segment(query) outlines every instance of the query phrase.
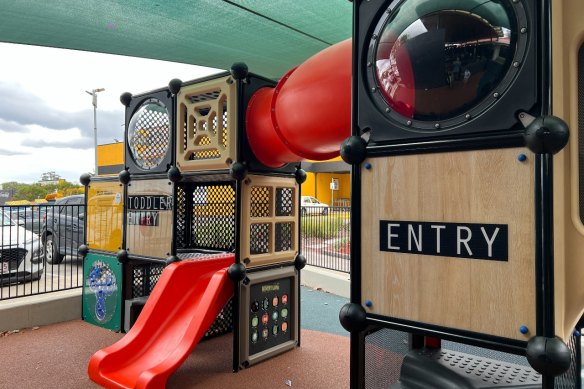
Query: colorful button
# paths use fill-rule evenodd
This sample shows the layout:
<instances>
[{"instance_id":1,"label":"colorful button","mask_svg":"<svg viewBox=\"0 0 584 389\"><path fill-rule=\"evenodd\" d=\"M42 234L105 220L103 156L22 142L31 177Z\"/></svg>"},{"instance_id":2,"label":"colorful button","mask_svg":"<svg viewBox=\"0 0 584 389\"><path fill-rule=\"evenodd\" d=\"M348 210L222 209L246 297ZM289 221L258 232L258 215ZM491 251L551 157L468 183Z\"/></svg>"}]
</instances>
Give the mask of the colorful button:
<instances>
[{"instance_id":1,"label":"colorful button","mask_svg":"<svg viewBox=\"0 0 584 389\"><path fill-rule=\"evenodd\" d=\"M272 333L275 337L278 333L278 326L276 325L275 324L272 328Z\"/></svg>"},{"instance_id":2,"label":"colorful button","mask_svg":"<svg viewBox=\"0 0 584 389\"><path fill-rule=\"evenodd\" d=\"M287 322L283 322L281 325L281 328L282 332L286 332L288 328L288 324Z\"/></svg>"},{"instance_id":3,"label":"colorful button","mask_svg":"<svg viewBox=\"0 0 584 389\"><path fill-rule=\"evenodd\" d=\"M252 333L251 338L252 343L256 343L258 340L258 332L254 330Z\"/></svg>"},{"instance_id":4,"label":"colorful button","mask_svg":"<svg viewBox=\"0 0 584 389\"><path fill-rule=\"evenodd\" d=\"M272 302L272 304L275 308L278 305L279 301L278 297L276 296L274 296Z\"/></svg>"},{"instance_id":5,"label":"colorful button","mask_svg":"<svg viewBox=\"0 0 584 389\"><path fill-rule=\"evenodd\" d=\"M268 298L265 298L262 303L262 307L265 311L266 310L268 309L270 305L269 306L269 302Z\"/></svg>"},{"instance_id":6,"label":"colorful button","mask_svg":"<svg viewBox=\"0 0 584 389\"><path fill-rule=\"evenodd\" d=\"M262 330L262 336L265 340L266 339L268 338L269 332L267 328L266 328Z\"/></svg>"},{"instance_id":7,"label":"colorful button","mask_svg":"<svg viewBox=\"0 0 584 389\"><path fill-rule=\"evenodd\" d=\"M256 300L251 303L251 311L253 312L257 312L259 310L260 306L259 302Z\"/></svg>"},{"instance_id":8,"label":"colorful button","mask_svg":"<svg viewBox=\"0 0 584 389\"><path fill-rule=\"evenodd\" d=\"M269 320L269 317L267 313L266 313L262 315L262 322L263 324L267 324Z\"/></svg>"},{"instance_id":9,"label":"colorful button","mask_svg":"<svg viewBox=\"0 0 584 389\"><path fill-rule=\"evenodd\" d=\"M259 323L259 320L257 316L253 316L251 322L252 327L257 327Z\"/></svg>"},{"instance_id":10,"label":"colorful button","mask_svg":"<svg viewBox=\"0 0 584 389\"><path fill-rule=\"evenodd\" d=\"M281 300L282 304L287 304L288 300L288 296L289 295L286 294L282 295Z\"/></svg>"},{"instance_id":11,"label":"colorful button","mask_svg":"<svg viewBox=\"0 0 584 389\"><path fill-rule=\"evenodd\" d=\"M274 311L272 314L272 320L275 321L278 319L278 311Z\"/></svg>"},{"instance_id":12,"label":"colorful button","mask_svg":"<svg viewBox=\"0 0 584 389\"><path fill-rule=\"evenodd\" d=\"M285 318L288 316L288 310L287 308L283 308L281 311L281 315L284 319Z\"/></svg>"}]
</instances>

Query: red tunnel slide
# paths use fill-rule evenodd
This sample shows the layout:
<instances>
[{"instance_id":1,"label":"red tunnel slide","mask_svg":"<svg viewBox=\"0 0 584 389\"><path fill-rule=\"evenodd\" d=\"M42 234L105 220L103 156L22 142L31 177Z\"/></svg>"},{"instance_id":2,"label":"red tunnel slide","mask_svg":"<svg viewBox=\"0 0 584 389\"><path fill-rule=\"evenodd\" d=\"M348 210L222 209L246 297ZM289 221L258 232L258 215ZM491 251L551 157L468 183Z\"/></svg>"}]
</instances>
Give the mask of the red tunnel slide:
<instances>
[{"instance_id":1,"label":"red tunnel slide","mask_svg":"<svg viewBox=\"0 0 584 389\"><path fill-rule=\"evenodd\" d=\"M198 343L233 294L234 285L227 275L227 269L234 261L234 254L223 254L201 259L180 261L167 266L133 327L123 338L116 343L99 351L92 356L88 368L89 377L95 382L107 388L164 388L168 378L184 361Z\"/></svg>"},{"instance_id":2,"label":"red tunnel slide","mask_svg":"<svg viewBox=\"0 0 584 389\"><path fill-rule=\"evenodd\" d=\"M247 107L246 120L246 131L250 146L260 162L269 167L278 168L287 163L296 162L303 159L324 160L338 156L341 143L351 135L351 101L352 41L349 39L332 46L316 54L297 67L288 72L280 81L275 88L262 88L253 95Z\"/></svg>"}]
</instances>

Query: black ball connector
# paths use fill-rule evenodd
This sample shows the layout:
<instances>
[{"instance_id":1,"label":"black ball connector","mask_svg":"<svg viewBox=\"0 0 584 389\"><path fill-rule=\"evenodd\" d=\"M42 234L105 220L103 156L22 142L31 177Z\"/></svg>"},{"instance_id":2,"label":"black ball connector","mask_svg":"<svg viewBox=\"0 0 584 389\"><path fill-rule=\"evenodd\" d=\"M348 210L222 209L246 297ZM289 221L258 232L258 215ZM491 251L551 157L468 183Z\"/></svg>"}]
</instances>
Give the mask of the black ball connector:
<instances>
[{"instance_id":1,"label":"black ball connector","mask_svg":"<svg viewBox=\"0 0 584 389\"><path fill-rule=\"evenodd\" d=\"M234 263L229 267L227 272L230 279L237 282L244 280L246 276L246 266L240 263Z\"/></svg>"},{"instance_id":2,"label":"black ball connector","mask_svg":"<svg viewBox=\"0 0 584 389\"><path fill-rule=\"evenodd\" d=\"M182 81L179 79L176 78L169 81L168 87L170 91L173 95L177 95L177 94L182 86Z\"/></svg>"},{"instance_id":3,"label":"black ball connector","mask_svg":"<svg viewBox=\"0 0 584 389\"><path fill-rule=\"evenodd\" d=\"M78 254L84 259L86 256L88 252L88 246L84 244L83 244L78 247Z\"/></svg>"},{"instance_id":4,"label":"black ball connector","mask_svg":"<svg viewBox=\"0 0 584 389\"><path fill-rule=\"evenodd\" d=\"M297 270L301 270L306 266L307 262L306 257L301 254L298 254L295 259L294 261L294 265Z\"/></svg>"},{"instance_id":5,"label":"black ball connector","mask_svg":"<svg viewBox=\"0 0 584 389\"><path fill-rule=\"evenodd\" d=\"M571 360L571 354L567 345L559 337L550 338L539 336L534 336L528 342L526 352L527 359L530 365L538 372L544 375L558 376L564 373L570 368Z\"/></svg>"},{"instance_id":6,"label":"black ball connector","mask_svg":"<svg viewBox=\"0 0 584 389\"><path fill-rule=\"evenodd\" d=\"M351 136L344 141L341 146L340 153L343 160L347 163L352 165L359 164L365 160L367 153L366 146L366 142L361 137L355 136Z\"/></svg>"},{"instance_id":7,"label":"black ball connector","mask_svg":"<svg viewBox=\"0 0 584 389\"><path fill-rule=\"evenodd\" d=\"M241 181L247 177L248 170L246 165L242 163L238 162L236 162L231 165L230 170L230 174L232 178L238 181Z\"/></svg>"},{"instance_id":8,"label":"black ball connector","mask_svg":"<svg viewBox=\"0 0 584 389\"><path fill-rule=\"evenodd\" d=\"M129 260L129 255L127 251L122 249L117 252L116 257L119 263L124 264L128 262Z\"/></svg>"},{"instance_id":9,"label":"black ball connector","mask_svg":"<svg viewBox=\"0 0 584 389\"><path fill-rule=\"evenodd\" d=\"M296 181L298 184L302 184L306 181L307 177L307 175L306 171L300 168L297 168L295 172L295 177Z\"/></svg>"},{"instance_id":10,"label":"black ball connector","mask_svg":"<svg viewBox=\"0 0 584 389\"><path fill-rule=\"evenodd\" d=\"M248 72L248 67L245 63L241 62L237 62L232 65L230 69L230 73L232 77L236 80L240 80L245 78L248 76L249 70Z\"/></svg>"},{"instance_id":11,"label":"black ball connector","mask_svg":"<svg viewBox=\"0 0 584 389\"><path fill-rule=\"evenodd\" d=\"M127 92L124 92L120 97L120 101L124 106L128 107L133 97L131 93Z\"/></svg>"},{"instance_id":12,"label":"black ball connector","mask_svg":"<svg viewBox=\"0 0 584 389\"><path fill-rule=\"evenodd\" d=\"M169 256L165 261L165 265L167 266L171 264L176 262L180 262L182 260L176 256L172 255L174 256Z\"/></svg>"},{"instance_id":13,"label":"black ball connector","mask_svg":"<svg viewBox=\"0 0 584 389\"><path fill-rule=\"evenodd\" d=\"M127 170L123 170L119 173L118 177L119 181L124 185L126 185L130 182L131 178L130 172Z\"/></svg>"},{"instance_id":14,"label":"black ball connector","mask_svg":"<svg viewBox=\"0 0 584 389\"><path fill-rule=\"evenodd\" d=\"M355 332L360 332L366 328L366 313L364 309L361 305L353 303L346 303L341 309L339 314L339 318L340 322L344 329L352 333Z\"/></svg>"},{"instance_id":15,"label":"black ball connector","mask_svg":"<svg viewBox=\"0 0 584 389\"><path fill-rule=\"evenodd\" d=\"M182 174L179 168L175 166L173 166L168 170L167 175L169 180L174 183L180 182L182 179Z\"/></svg>"},{"instance_id":16,"label":"black ball connector","mask_svg":"<svg viewBox=\"0 0 584 389\"><path fill-rule=\"evenodd\" d=\"M524 134L524 139L527 147L533 152L539 154L555 154L565 147L569 139L569 126L561 119L554 116L544 116L536 118L532 123L528 125Z\"/></svg>"},{"instance_id":17,"label":"black ball connector","mask_svg":"<svg viewBox=\"0 0 584 389\"><path fill-rule=\"evenodd\" d=\"M85 173L80 176L80 183L85 186L88 186L91 180L91 174L89 173Z\"/></svg>"}]
</instances>

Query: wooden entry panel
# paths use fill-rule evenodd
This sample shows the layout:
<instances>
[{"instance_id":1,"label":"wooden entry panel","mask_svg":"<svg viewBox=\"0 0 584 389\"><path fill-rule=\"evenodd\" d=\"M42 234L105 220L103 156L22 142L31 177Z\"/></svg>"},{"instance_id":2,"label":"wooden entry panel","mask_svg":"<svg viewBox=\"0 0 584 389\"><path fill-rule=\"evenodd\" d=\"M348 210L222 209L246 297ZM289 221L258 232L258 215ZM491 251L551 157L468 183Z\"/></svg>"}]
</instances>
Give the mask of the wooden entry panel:
<instances>
[{"instance_id":1,"label":"wooden entry panel","mask_svg":"<svg viewBox=\"0 0 584 389\"><path fill-rule=\"evenodd\" d=\"M369 313L521 340L526 340L535 334L535 281L534 156L525 149L504 149L377 158L367 160L371 165L371 169L362 169L362 280L362 298L372 300L373 306L367 309ZM381 251L380 246L380 220L508 225L508 261L503 261L448 257ZM531 331L524 335L518 331L523 324ZM520 154L528 155L527 161L519 162L516 157Z\"/></svg>"}]
</instances>

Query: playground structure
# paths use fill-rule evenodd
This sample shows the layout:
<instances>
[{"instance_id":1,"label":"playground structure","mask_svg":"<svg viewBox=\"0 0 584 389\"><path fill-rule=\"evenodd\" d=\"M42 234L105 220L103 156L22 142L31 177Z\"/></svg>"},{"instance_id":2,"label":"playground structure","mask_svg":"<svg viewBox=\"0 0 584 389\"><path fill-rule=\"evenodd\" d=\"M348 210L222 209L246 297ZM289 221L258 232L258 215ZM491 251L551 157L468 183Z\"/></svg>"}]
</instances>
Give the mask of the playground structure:
<instances>
[{"instance_id":1,"label":"playground structure","mask_svg":"<svg viewBox=\"0 0 584 389\"><path fill-rule=\"evenodd\" d=\"M125 167L118 178L82 176L82 181L87 187L86 245L79 250L85 255L83 306L85 320L108 329L129 332L121 341L96 353L89 364L89 378L106 387L161 387L202 338L233 332L233 369L237 371L295 347L299 345L299 271L306 265L299 248L300 185L306 176L297 163L308 154L313 159L326 159L337 154L341 141L349 135L348 115L331 131L324 131L316 141L302 142L314 137L314 133L279 133L289 127L304 126L298 122L286 125L284 120L272 113L306 109L293 100L294 88L314 67L298 67L278 84L250 73L243 64L235 64L230 72L190 82L171 80L168 87L139 95L123 94L120 99L126 108ZM351 45L348 41L316 56L313 60L319 66L340 56L349 65ZM349 113L350 93L350 65L339 69L343 73L344 111ZM325 95L311 105L329 106L334 97ZM284 154L279 151L286 147L295 149ZM313 149L313 142L321 142L317 151ZM306 122L314 121L314 117L306 116Z\"/></svg>"},{"instance_id":2,"label":"playground structure","mask_svg":"<svg viewBox=\"0 0 584 389\"><path fill-rule=\"evenodd\" d=\"M127 368L114 356L118 347L105 349L90 362L90 376L101 384L133 377L130 385L158 385L203 335L206 319L231 317L234 334L234 371L299 345L298 274L303 262L298 244L298 192L303 173L292 164L301 158L330 159L343 136L343 122L352 121L353 136L345 140L340 153L352 167L352 301L340 311L341 324L351 332L351 386L356 388L489 387L574 387L580 382L580 338L576 329L583 313L584 287L579 277L584 273L577 251L583 246L582 212L577 210L578 184L571 174L579 147L568 141L568 128L577 128L577 100L571 85L579 85L576 72L549 74L551 63L560 70L576 63L577 45L569 46L570 54L546 57L551 42L537 43L552 21L545 2L525 0L459 4L453 12L441 3L409 0L392 7L384 3L356 2L352 104L349 91L351 46L347 41L330 48L288 73L278 84L249 73L239 64L228 74L188 83L172 81L169 87L142 95L121 97L127 108L126 167L118 183L98 178L87 180L89 191L121 199L122 211L116 213L124 228L95 235L120 237L120 251L114 254L112 239L91 238L93 216L88 216L87 278L87 306L94 307L96 322L107 316L113 276L96 271L107 256L123 269L123 289L161 280L144 307L146 293L119 297L125 330L130 329L128 344L140 333L150 334L158 345L171 327L184 343L177 358L163 362L147 355ZM160 316L174 324L174 317L156 309L172 288L189 289L188 283L175 281L169 274L185 274L204 262L209 268L200 287L175 313L202 318L190 328L167 325L148 330L148 319ZM269 293L285 289L290 311L286 325L270 338L269 326L258 331L270 307ZM573 42L583 33L581 23L563 15L552 24L552 42ZM477 346L474 354L440 347L445 341ZM226 271L233 276L233 300L221 310L225 300ZM443 35L408 28L418 24L438 25ZM450 77L460 58L471 74ZM253 343L267 330L269 343ZM316 100L301 96L304 84ZM318 120L332 125L318 132ZM213 304L202 301L219 293ZM99 185L118 187L103 192ZM570 90L570 98L557 90ZM144 314L134 321L142 305ZM309 115L320 111L320 120ZM475 26L466 33L461 26ZM437 68L436 58L445 64Z\"/></svg>"}]
</instances>

